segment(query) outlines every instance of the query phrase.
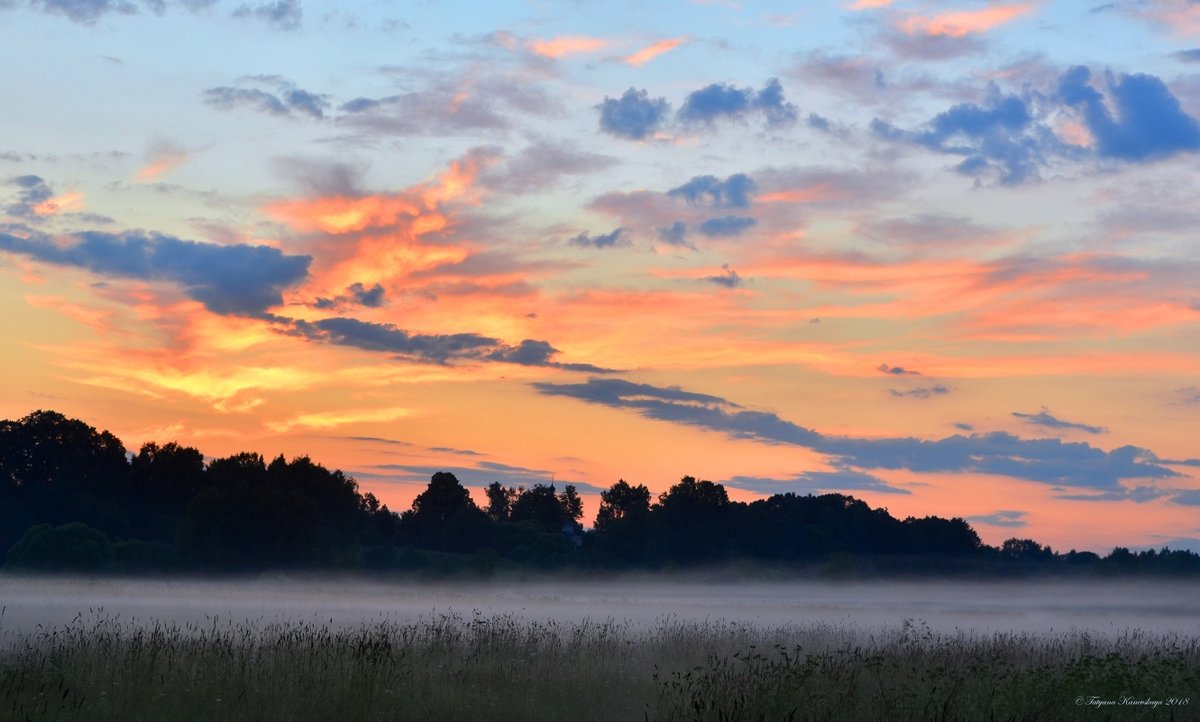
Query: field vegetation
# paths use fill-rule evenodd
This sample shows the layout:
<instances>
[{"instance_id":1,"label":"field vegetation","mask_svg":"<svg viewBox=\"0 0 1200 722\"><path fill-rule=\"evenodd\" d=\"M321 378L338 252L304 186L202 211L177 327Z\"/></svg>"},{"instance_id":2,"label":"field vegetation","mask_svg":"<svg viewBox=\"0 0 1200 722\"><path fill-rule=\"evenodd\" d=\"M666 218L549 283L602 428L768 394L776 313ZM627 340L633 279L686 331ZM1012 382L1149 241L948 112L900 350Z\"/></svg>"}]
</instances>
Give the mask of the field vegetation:
<instances>
[{"instance_id":1,"label":"field vegetation","mask_svg":"<svg viewBox=\"0 0 1200 722\"><path fill-rule=\"evenodd\" d=\"M216 618L181 626L132 624L97 615L31 633L0 632L0 718L16 720L714 720L1011 720L1200 719L1200 645L1195 638L1130 632L1105 638L1078 631L1058 635L939 633L912 619L888 630L821 624L766 627L665 618L650 626L603 620L569 623L476 615L437 614L412 623L377 622L353 627L299 623L265 624L223 622Z\"/></svg>"}]
</instances>

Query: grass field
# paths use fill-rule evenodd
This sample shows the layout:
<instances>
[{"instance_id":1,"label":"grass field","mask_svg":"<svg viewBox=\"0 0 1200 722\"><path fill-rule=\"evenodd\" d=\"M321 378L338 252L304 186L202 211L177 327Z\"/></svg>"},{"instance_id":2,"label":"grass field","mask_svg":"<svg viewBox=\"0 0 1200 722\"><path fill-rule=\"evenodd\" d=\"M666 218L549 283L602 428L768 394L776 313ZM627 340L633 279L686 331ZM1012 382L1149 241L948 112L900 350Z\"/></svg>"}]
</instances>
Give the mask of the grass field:
<instances>
[{"instance_id":1,"label":"grass field","mask_svg":"<svg viewBox=\"0 0 1200 722\"><path fill-rule=\"evenodd\" d=\"M1200 719L1200 644L1195 638L1128 632L1119 636L937 633L917 620L897 628L869 630L829 624L766 627L665 619L649 627L609 621L533 622L509 616L436 615L411 624L380 622L350 628L307 624L229 624L217 619L184 626L135 626L94 614L62 627L0 634L0 718L16 720L571 720L937 720Z\"/></svg>"}]
</instances>

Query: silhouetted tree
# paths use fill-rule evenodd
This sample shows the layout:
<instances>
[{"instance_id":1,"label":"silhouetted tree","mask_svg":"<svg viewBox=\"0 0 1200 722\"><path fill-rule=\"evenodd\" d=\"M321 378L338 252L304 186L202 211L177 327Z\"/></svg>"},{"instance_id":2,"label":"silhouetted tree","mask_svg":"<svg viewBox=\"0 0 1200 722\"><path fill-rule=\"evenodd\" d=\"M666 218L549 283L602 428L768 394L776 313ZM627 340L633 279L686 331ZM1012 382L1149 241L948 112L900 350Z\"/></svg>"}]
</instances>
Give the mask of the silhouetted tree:
<instances>
[{"instance_id":1,"label":"silhouetted tree","mask_svg":"<svg viewBox=\"0 0 1200 722\"><path fill-rule=\"evenodd\" d=\"M496 523L506 522L510 520L512 505L524 490L511 487L506 487L497 481L493 481L486 489L488 504L486 512L490 520Z\"/></svg>"},{"instance_id":2,"label":"silhouetted tree","mask_svg":"<svg viewBox=\"0 0 1200 722\"><path fill-rule=\"evenodd\" d=\"M909 517L904 520L904 525L908 532L909 538L907 552L914 554L927 554L962 557L976 555L983 550L983 545L977 534L966 521L960 518L947 519L931 516L921 518Z\"/></svg>"},{"instance_id":3,"label":"silhouetted tree","mask_svg":"<svg viewBox=\"0 0 1200 722\"><path fill-rule=\"evenodd\" d=\"M532 521L538 523L546 532L561 533L566 525L573 528L582 514L581 503L573 486L567 486L565 491L561 494L556 493L554 485L537 484L521 492L511 506L510 518L512 522Z\"/></svg>"},{"instance_id":4,"label":"silhouetted tree","mask_svg":"<svg viewBox=\"0 0 1200 722\"><path fill-rule=\"evenodd\" d=\"M433 475L425 491L416 497L410 510L401 515L401 537L425 548L453 551L469 551L480 547L486 540L488 533L488 520L484 512L476 506L468 491L452 473L438 472Z\"/></svg>"},{"instance_id":5,"label":"silhouetted tree","mask_svg":"<svg viewBox=\"0 0 1200 722\"><path fill-rule=\"evenodd\" d=\"M605 532L616 524L646 517L649 511L651 493L645 485L632 486L622 479L600 494L600 504L595 523L595 527L598 532Z\"/></svg>"},{"instance_id":6,"label":"silhouetted tree","mask_svg":"<svg viewBox=\"0 0 1200 722\"><path fill-rule=\"evenodd\" d=\"M1031 539L1010 538L1003 542L1000 549L1001 555L1010 560L1025 563L1049 563L1055 561L1055 555L1050 547L1045 547Z\"/></svg>"},{"instance_id":7,"label":"silhouetted tree","mask_svg":"<svg viewBox=\"0 0 1200 722\"><path fill-rule=\"evenodd\" d=\"M632 486L622 479L600 494L600 504L595 523L595 543L600 553L625 562L639 562L647 559L649 532L649 514L651 493L645 485Z\"/></svg>"},{"instance_id":8,"label":"silhouetted tree","mask_svg":"<svg viewBox=\"0 0 1200 722\"><path fill-rule=\"evenodd\" d=\"M729 550L729 519L730 503L724 486L710 481L699 481L689 475L660 496L651 514L654 531L660 537L662 549L677 561L715 561L725 557Z\"/></svg>"},{"instance_id":9,"label":"silhouetted tree","mask_svg":"<svg viewBox=\"0 0 1200 722\"><path fill-rule=\"evenodd\" d=\"M205 481L205 468L203 455L195 448L181 446L173 441L161 446L152 442L143 445L131 462L130 474L135 492L156 505L166 507L177 512L182 510L191 498L203 488Z\"/></svg>"},{"instance_id":10,"label":"silhouetted tree","mask_svg":"<svg viewBox=\"0 0 1200 722\"><path fill-rule=\"evenodd\" d=\"M265 482L267 470L264 459L261 454L250 452L242 452L231 456L217 459L209 464L206 471L206 485L226 489L244 486L257 486Z\"/></svg>"}]
</instances>

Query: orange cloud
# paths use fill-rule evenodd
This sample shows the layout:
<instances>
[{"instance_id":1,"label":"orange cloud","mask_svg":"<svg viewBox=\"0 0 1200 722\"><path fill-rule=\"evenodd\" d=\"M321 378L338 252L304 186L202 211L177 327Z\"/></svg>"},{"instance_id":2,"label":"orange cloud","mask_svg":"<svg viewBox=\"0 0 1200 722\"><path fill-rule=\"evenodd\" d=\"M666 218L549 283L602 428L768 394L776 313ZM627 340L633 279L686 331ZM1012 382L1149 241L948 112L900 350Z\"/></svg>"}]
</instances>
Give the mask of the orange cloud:
<instances>
[{"instance_id":1,"label":"orange cloud","mask_svg":"<svg viewBox=\"0 0 1200 722\"><path fill-rule=\"evenodd\" d=\"M678 47L688 40L684 37L679 37L670 39L663 40L643 48L621 58L621 61L633 67L642 67L655 58Z\"/></svg>"},{"instance_id":2,"label":"orange cloud","mask_svg":"<svg viewBox=\"0 0 1200 722\"><path fill-rule=\"evenodd\" d=\"M901 22L899 26L902 31L910 35L918 35L960 37L970 34L982 32L1011 21L1032 11L1035 7L1030 3L1009 5L995 5L977 10L949 12L928 17L922 16L913 16Z\"/></svg>"},{"instance_id":3,"label":"orange cloud","mask_svg":"<svg viewBox=\"0 0 1200 722\"><path fill-rule=\"evenodd\" d=\"M147 164L137 171L135 178L138 182L148 182L156 180L187 161L189 156L186 150L165 142L154 144L147 153Z\"/></svg>"},{"instance_id":4,"label":"orange cloud","mask_svg":"<svg viewBox=\"0 0 1200 722\"><path fill-rule=\"evenodd\" d=\"M42 217L54 215L64 212L75 211L83 208L85 196L83 192L72 192L53 197L37 204L32 208L35 214Z\"/></svg>"},{"instance_id":5,"label":"orange cloud","mask_svg":"<svg viewBox=\"0 0 1200 722\"><path fill-rule=\"evenodd\" d=\"M789 189L767 193L757 197L757 201L767 203L807 203L842 199L847 195L845 190L836 188L826 182L802 188Z\"/></svg>"},{"instance_id":6,"label":"orange cloud","mask_svg":"<svg viewBox=\"0 0 1200 722\"><path fill-rule=\"evenodd\" d=\"M481 169L492 158L476 154L453 162L433 180L396 192L354 196L323 196L284 200L267 205L263 210L269 216L306 235L295 240L315 256L310 287L299 291L291 300L302 301L315 295L334 293L353 283L381 283L388 287L392 280L441 265L461 262L471 253L466 247L446 244L439 237L454 226L452 203L478 203L473 193L475 179Z\"/></svg>"},{"instance_id":7,"label":"orange cloud","mask_svg":"<svg viewBox=\"0 0 1200 722\"><path fill-rule=\"evenodd\" d=\"M607 47L610 43L607 39L585 36L560 36L546 40L533 40L528 45L529 49L539 56L557 59L570 55L594 53Z\"/></svg>"},{"instance_id":8,"label":"orange cloud","mask_svg":"<svg viewBox=\"0 0 1200 722\"><path fill-rule=\"evenodd\" d=\"M300 231L321 231L329 234L340 235L372 228L397 225L403 220L409 222L420 215L421 207L410 197L380 194L361 197L325 197L278 202L265 207L268 215L285 222Z\"/></svg>"}]
</instances>

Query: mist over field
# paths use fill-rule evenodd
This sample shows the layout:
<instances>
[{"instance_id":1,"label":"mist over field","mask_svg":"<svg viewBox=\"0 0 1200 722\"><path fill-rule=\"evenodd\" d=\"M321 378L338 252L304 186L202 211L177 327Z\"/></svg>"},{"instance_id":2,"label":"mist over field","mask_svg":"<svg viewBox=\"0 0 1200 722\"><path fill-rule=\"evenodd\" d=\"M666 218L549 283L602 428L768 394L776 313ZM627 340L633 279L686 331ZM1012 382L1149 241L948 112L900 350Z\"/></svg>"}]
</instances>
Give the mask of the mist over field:
<instances>
[{"instance_id":1,"label":"mist over field","mask_svg":"<svg viewBox=\"0 0 1200 722\"><path fill-rule=\"evenodd\" d=\"M911 619L939 632L1057 634L1077 629L1098 635L1114 635L1132 628L1161 634L1200 635L1200 583L1165 581L910 582L726 581L696 576L654 580L640 578L478 582L374 581L331 578L265 578L235 581L94 579L0 576L0 634L6 637L69 623L76 619L111 619L138 627L156 623L312 623L345 628L380 622L408 623L444 614L493 617L503 615L534 622L551 620L566 623L609 620L648 629L666 620L728 623L766 627L831 624L864 632L898 628Z\"/></svg>"}]
</instances>

